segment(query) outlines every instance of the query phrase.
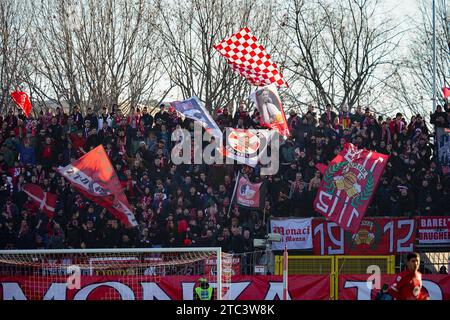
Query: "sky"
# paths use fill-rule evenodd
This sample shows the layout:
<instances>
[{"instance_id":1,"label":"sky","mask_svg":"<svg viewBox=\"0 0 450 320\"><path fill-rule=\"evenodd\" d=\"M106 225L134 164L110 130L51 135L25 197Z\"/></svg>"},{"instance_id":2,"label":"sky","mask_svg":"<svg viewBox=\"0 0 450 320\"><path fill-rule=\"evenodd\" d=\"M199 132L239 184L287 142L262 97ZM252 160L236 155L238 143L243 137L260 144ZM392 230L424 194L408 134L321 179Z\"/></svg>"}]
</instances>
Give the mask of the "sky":
<instances>
[{"instance_id":1,"label":"sky","mask_svg":"<svg viewBox=\"0 0 450 320\"><path fill-rule=\"evenodd\" d=\"M414 33L412 26L408 21L418 21L421 14L419 8L420 2L424 1L430 3L430 9L432 4L432 0L380 0L383 6L380 10L379 18L382 19L386 16L389 16L399 21L405 21L402 25L405 29L411 28L404 34L400 45L402 47L401 51L405 53L408 49L409 40ZM169 100L177 98L179 94L176 90L172 90L165 99Z\"/></svg>"},{"instance_id":2,"label":"sky","mask_svg":"<svg viewBox=\"0 0 450 320\"><path fill-rule=\"evenodd\" d=\"M432 1L431 0L385 0L385 4L388 9L392 8L391 12L394 16L401 17L405 15L412 17L416 15L420 14L419 9L419 1L426 1L430 2L430 7L432 3Z\"/></svg>"}]
</instances>

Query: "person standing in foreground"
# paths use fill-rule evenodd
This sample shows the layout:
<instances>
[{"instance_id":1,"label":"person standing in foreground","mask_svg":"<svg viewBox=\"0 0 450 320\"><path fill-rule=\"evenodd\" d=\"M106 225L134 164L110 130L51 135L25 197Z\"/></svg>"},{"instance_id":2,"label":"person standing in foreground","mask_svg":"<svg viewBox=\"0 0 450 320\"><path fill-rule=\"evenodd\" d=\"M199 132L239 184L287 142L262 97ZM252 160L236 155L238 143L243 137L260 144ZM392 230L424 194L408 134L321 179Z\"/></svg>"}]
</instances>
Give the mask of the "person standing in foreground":
<instances>
[{"instance_id":1,"label":"person standing in foreground","mask_svg":"<svg viewBox=\"0 0 450 320\"><path fill-rule=\"evenodd\" d=\"M420 257L418 253L413 252L407 255L407 269L398 274L394 282L389 289L389 294L393 296L397 300L429 300L429 295L422 291L422 275L419 271L420 261Z\"/></svg>"},{"instance_id":2,"label":"person standing in foreground","mask_svg":"<svg viewBox=\"0 0 450 320\"><path fill-rule=\"evenodd\" d=\"M214 290L209 284L206 278L200 278L198 281L200 286L194 288L194 300L214 300Z\"/></svg>"}]
</instances>

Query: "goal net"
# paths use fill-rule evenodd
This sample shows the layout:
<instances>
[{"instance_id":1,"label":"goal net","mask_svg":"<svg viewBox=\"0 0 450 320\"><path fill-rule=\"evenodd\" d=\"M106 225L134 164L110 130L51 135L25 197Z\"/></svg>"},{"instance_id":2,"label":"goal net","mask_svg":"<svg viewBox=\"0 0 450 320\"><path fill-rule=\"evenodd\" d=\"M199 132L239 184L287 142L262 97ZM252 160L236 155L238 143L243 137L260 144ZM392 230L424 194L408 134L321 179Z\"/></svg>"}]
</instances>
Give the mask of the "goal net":
<instances>
[{"instance_id":1,"label":"goal net","mask_svg":"<svg viewBox=\"0 0 450 320\"><path fill-rule=\"evenodd\" d=\"M200 279L206 279L214 290L213 298L217 300L228 299L231 281L232 255L223 254L220 248L161 248L159 249L95 249L73 250L12 250L0 251L0 300L7 300L120 300L192 300Z\"/></svg>"}]
</instances>

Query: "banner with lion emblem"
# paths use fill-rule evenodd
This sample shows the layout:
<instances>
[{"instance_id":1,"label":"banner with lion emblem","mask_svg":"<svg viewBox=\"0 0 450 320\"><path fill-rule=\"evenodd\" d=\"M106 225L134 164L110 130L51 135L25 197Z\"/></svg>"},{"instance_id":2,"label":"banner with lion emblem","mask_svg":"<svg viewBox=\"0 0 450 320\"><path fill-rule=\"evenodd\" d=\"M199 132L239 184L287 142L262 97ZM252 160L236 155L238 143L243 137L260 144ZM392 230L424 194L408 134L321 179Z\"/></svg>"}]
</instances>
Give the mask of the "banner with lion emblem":
<instances>
[{"instance_id":1,"label":"banner with lion emblem","mask_svg":"<svg viewBox=\"0 0 450 320\"><path fill-rule=\"evenodd\" d=\"M352 144L347 143L341 153L334 158L325 172L314 202L314 209L331 221L335 222L345 230L355 233L357 232L363 218L377 187L378 182L386 167L389 156L364 149L359 149Z\"/></svg>"}]
</instances>

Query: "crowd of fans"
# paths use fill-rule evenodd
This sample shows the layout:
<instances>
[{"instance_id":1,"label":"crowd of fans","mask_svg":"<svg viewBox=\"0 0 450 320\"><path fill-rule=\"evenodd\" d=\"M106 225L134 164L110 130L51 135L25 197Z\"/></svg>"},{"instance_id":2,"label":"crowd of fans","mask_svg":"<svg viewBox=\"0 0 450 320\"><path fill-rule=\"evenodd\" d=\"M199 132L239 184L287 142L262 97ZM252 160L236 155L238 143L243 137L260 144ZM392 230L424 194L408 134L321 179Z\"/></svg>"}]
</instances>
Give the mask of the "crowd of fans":
<instances>
[{"instance_id":1,"label":"crowd of fans","mask_svg":"<svg viewBox=\"0 0 450 320\"><path fill-rule=\"evenodd\" d=\"M280 145L280 171L274 176L259 177L259 169L241 165L174 165L170 160L172 131L179 127L192 131L194 124L192 120L183 118L172 108L163 105L153 116L145 106L142 110L132 108L127 116L119 110L104 108L97 114L90 107L84 115L76 105L70 114L66 114L60 108L27 118L19 111L10 110L0 118L0 249L83 248L127 248L132 247L221 246L225 252L241 253L253 251L253 238L265 238L271 217L320 217L311 206L321 180L320 172L314 167L318 163L327 163L338 153L346 142L351 142L358 146L390 155L389 162L366 216L383 216L450 215L450 185L448 179L440 173L433 144L433 128L428 126L420 114L408 120L400 113L389 119L374 115L369 108L358 107L351 113L345 107L339 111L328 105L325 112L318 115L312 105L303 115L291 110L287 117L292 136ZM54 171L54 167L66 165L103 143L139 223L138 228L126 228L106 210L78 194L64 178ZM230 204L237 170L247 174L252 181L267 180L268 184L265 205L262 210L249 210ZM248 110L242 102L234 115L226 108L216 110L214 117L219 127L259 128L259 113ZM39 184L44 190L59 195L54 217L50 218L33 203L21 189L25 183ZM431 123L436 126L447 127L450 121L450 111L446 104L431 115Z\"/></svg>"}]
</instances>

